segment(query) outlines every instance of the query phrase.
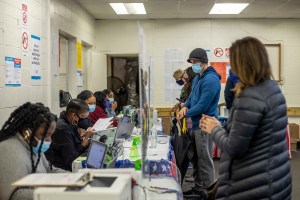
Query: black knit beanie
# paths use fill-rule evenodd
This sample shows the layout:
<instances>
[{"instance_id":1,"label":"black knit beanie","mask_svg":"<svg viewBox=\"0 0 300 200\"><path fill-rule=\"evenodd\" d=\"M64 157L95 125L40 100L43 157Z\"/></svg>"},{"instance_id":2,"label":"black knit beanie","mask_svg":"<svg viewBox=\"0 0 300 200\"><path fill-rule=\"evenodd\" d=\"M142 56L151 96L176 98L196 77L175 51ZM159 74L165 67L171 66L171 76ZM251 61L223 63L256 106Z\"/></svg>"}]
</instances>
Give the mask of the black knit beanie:
<instances>
[{"instance_id":1,"label":"black knit beanie","mask_svg":"<svg viewBox=\"0 0 300 200\"><path fill-rule=\"evenodd\" d=\"M207 54L205 50L201 48L197 48L193 50L190 54L188 60L187 58L187 62L191 63L191 60L195 60L199 61L203 63L208 63L208 61Z\"/></svg>"}]
</instances>

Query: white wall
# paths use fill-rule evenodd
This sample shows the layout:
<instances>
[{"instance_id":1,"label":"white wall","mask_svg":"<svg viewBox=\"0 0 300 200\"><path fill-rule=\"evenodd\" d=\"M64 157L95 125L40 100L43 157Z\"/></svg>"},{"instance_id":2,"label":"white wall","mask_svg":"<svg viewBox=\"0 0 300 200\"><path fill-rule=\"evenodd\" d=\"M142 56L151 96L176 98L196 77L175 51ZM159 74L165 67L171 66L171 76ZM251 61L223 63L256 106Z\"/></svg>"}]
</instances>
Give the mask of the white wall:
<instances>
[{"instance_id":1,"label":"white wall","mask_svg":"<svg viewBox=\"0 0 300 200\"><path fill-rule=\"evenodd\" d=\"M48 49L49 35L48 1L46 0L27 0L28 12L28 28L29 38L31 34L38 35L41 39L40 53L41 65L41 80L31 80L31 52L30 50L28 56L22 56L21 46L22 38L22 16L21 9L23 0L0 0L0 92L1 96L0 107L0 127L7 120L11 112L17 107L28 101L35 102L42 102L47 105L49 103L48 94L48 89L49 85L48 78L49 69L48 60L49 51ZM9 87L5 86L5 56L15 57L21 59L21 87ZM29 49L31 49L31 40L29 40Z\"/></svg>"},{"instance_id":2,"label":"white wall","mask_svg":"<svg viewBox=\"0 0 300 200\"><path fill-rule=\"evenodd\" d=\"M72 95L76 97L83 88L77 88L75 74L77 59L76 41L82 41L89 49L83 48L83 59L84 69L91 68L91 52L94 48L95 40L95 20L81 7L73 0L0 0L0 92L1 96L0 107L0 128L15 108L28 101L33 102L41 102L50 107L52 112L56 114L60 113L59 102L59 90L58 63L58 41L59 31L64 32L70 37L68 50L69 62L70 67L69 71L73 72L70 78L71 90ZM28 30L29 34L33 34L41 37L41 66L42 78L38 81L34 81L30 79L31 61L30 51L27 57L22 56L21 45L22 19L21 8L24 1L28 3L28 19L29 23ZM21 78L22 82L22 87L5 87L5 56L9 56L17 58L21 58L22 66L21 70L22 76Z\"/></svg>"},{"instance_id":3,"label":"white wall","mask_svg":"<svg viewBox=\"0 0 300 200\"><path fill-rule=\"evenodd\" d=\"M258 38L264 43L282 43L282 74L283 84L281 87L286 98L288 106L300 106L300 86L298 77L300 73L299 60L297 55L300 50L300 39L299 35L300 29L300 19L201 19L175 19L173 20L144 20L140 21L145 33L147 37L147 42L148 54L153 58L154 88L154 99L153 103L155 107L171 106L161 101L164 97L163 88L164 90L164 53L166 48L182 48L187 59L191 50L198 47L209 49L216 46L229 47L234 40L247 36L253 36ZM101 20L97 22L97 48L103 51L105 50L109 53L120 52L124 54L138 51L137 24L137 20ZM291 118L289 121L300 122L300 118ZM220 102L224 102L223 92L222 90ZM187 62L182 68L189 67Z\"/></svg>"},{"instance_id":4,"label":"white wall","mask_svg":"<svg viewBox=\"0 0 300 200\"><path fill-rule=\"evenodd\" d=\"M51 28L52 50L51 59L52 73L50 74L52 86L51 91L51 110L57 115L61 110L59 107L59 76L57 76L58 62L58 41L59 33L65 34L68 39L68 82L68 88L73 98L76 98L77 94L84 89L86 85L83 87L76 87L77 53L76 43L80 41L88 46L94 46L96 37L95 30L95 22L94 18L90 15L77 3L73 0L51 0ZM89 48L83 47L83 52L82 53L83 57L82 61L84 73L84 76L87 74L85 70L91 67L90 65L91 61L87 60L90 58L90 51L93 51L94 47ZM88 81L84 78L84 84Z\"/></svg>"}]
</instances>

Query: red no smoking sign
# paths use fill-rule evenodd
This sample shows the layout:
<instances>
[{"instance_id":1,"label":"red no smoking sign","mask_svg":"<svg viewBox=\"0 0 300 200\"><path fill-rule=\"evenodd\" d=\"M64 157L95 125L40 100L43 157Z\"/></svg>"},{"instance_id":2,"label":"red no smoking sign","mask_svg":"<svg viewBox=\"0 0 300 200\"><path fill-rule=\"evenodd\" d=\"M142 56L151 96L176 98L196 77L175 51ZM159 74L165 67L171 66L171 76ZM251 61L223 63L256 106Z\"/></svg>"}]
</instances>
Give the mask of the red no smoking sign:
<instances>
[{"instance_id":1,"label":"red no smoking sign","mask_svg":"<svg viewBox=\"0 0 300 200\"><path fill-rule=\"evenodd\" d=\"M22 37L22 45L25 50L28 48L28 36L27 32L23 32Z\"/></svg>"},{"instance_id":2,"label":"red no smoking sign","mask_svg":"<svg viewBox=\"0 0 300 200\"><path fill-rule=\"evenodd\" d=\"M214 55L217 57L219 57L223 56L224 52L222 48L216 48L214 51Z\"/></svg>"},{"instance_id":3,"label":"red no smoking sign","mask_svg":"<svg viewBox=\"0 0 300 200\"><path fill-rule=\"evenodd\" d=\"M23 18L22 16L23 22L25 25L27 22L27 12L24 11L23 14Z\"/></svg>"}]
</instances>

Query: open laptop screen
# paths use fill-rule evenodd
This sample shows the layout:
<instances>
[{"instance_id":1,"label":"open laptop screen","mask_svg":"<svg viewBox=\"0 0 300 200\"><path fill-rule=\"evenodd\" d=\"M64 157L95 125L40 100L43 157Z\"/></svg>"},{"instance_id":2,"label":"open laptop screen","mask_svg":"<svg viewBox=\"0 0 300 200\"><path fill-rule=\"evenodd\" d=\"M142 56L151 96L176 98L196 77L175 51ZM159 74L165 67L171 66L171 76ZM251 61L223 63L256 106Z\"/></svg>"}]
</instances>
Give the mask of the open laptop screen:
<instances>
[{"instance_id":1,"label":"open laptop screen","mask_svg":"<svg viewBox=\"0 0 300 200\"><path fill-rule=\"evenodd\" d=\"M116 136L116 138L126 138L130 137L134 128L135 124L136 123L119 123L118 126Z\"/></svg>"},{"instance_id":2,"label":"open laptop screen","mask_svg":"<svg viewBox=\"0 0 300 200\"><path fill-rule=\"evenodd\" d=\"M91 144L90 145L86 162L88 167L100 169L102 167L104 160L105 155L106 153L107 145L103 143L92 140Z\"/></svg>"}]
</instances>

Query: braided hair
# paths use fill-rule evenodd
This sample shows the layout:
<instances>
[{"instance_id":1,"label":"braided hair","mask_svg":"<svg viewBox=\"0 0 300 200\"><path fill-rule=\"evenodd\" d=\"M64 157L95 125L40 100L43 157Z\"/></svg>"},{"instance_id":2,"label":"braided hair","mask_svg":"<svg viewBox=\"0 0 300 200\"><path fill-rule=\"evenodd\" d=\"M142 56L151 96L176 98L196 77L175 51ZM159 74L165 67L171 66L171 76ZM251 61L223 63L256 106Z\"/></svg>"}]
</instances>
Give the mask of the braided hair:
<instances>
[{"instance_id":1,"label":"braided hair","mask_svg":"<svg viewBox=\"0 0 300 200\"><path fill-rule=\"evenodd\" d=\"M30 137L29 143L31 155L32 173L35 173L38 164L40 160L41 154L41 149L46 135L51 122L56 121L56 116L50 112L49 108L45 107L42 103L37 103L33 104L33 103L28 102L15 109L11 114L7 121L5 122L0 131L0 142L4 141L11 137L15 136L18 132L20 135L24 129L30 129L32 133ZM38 150L38 158L36 164L34 164L33 155L34 155L33 150L33 146L32 146L34 139L34 134L37 130L42 124L45 124L44 132L42 136L41 143Z\"/></svg>"}]
</instances>

